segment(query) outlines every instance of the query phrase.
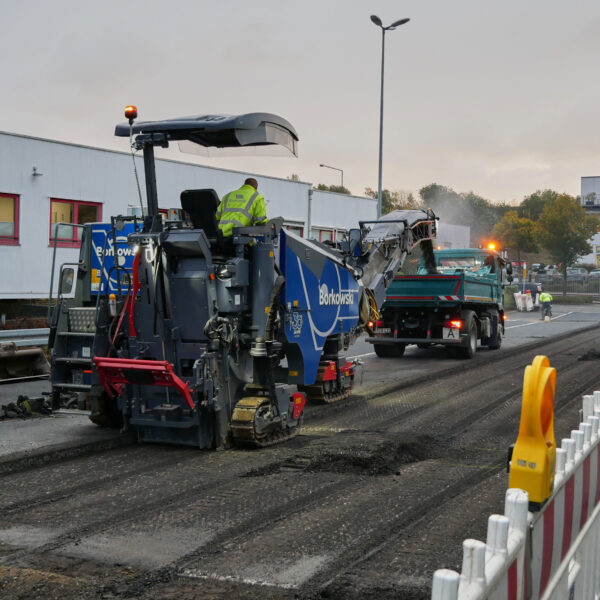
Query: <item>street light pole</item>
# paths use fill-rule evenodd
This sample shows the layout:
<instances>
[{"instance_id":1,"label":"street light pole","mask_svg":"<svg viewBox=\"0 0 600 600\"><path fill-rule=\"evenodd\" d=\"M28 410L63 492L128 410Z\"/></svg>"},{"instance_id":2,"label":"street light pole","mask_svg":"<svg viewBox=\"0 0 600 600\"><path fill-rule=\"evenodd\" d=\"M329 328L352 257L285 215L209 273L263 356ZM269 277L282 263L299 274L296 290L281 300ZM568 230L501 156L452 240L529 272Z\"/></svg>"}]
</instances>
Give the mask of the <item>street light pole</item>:
<instances>
[{"instance_id":1,"label":"street light pole","mask_svg":"<svg viewBox=\"0 0 600 600\"><path fill-rule=\"evenodd\" d=\"M389 30L393 30L397 27L406 23L411 19L405 18L394 22L390 26L384 27L380 18L375 15L371 15L371 21L376 25L380 27L382 32L382 47L381 70L381 82L380 105L380 119L379 142L379 157L378 180L378 193L377 218L381 217L382 209L382 160L383 138L383 114L384 92L384 68L385 46L385 32Z\"/></svg>"},{"instance_id":2,"label":"street light pole","mask_svg":"<svg viewBox=\"0 0 600 600\"><path fill-rule=\"evenodd\" d=\"M321 167L332 169L335 170L340 171L341 175L341 186L343 189L344 185L343 176L343 171L342 169L327 165L323 164L318 165Z\"/></svg>"},{"instance_id":3,"label":"street light pole","mask_svg":"<svg viewBox=\"0 0 600 600\"><path fill-rule=\"evenodd\" d=\"M381 81L380 104L380 117L379 140L379 153L378 176L378 191L377 214L377 218L380 218L382 213L382 160L383 138L383 117L384 95L384 70L385 28L381 27L382 33L382 47L381 70Z\"/></svg>"}]
</instances>

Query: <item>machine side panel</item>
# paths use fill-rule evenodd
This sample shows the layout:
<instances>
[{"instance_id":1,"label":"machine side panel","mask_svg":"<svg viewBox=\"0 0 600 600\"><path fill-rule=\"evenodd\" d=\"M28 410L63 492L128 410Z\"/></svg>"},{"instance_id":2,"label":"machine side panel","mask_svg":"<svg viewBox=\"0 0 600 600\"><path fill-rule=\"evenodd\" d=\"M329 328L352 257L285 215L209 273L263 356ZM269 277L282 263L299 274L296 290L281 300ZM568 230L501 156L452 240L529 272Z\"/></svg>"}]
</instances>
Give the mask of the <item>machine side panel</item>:
<instances>
[{"instance_id":1,"label":"machine side panel","mask_svg":"<svg viewBox=\"0 0 600 600\"><path fill-rule=\"evenodd\" d=\"M286 340L291 344L298 344L304 364L304 379L298 383L309 385L315 382L320 359L326 339L330 336L351 332L357 327L359 318L359 285L351 273L335 260L324 259L322 250L316 251L312 244L286 231L282 231L280 265L286 280L282 300L286 310L285 329ZM286 243L293 235L293 244Z\"/></svg>"}]
</instances>

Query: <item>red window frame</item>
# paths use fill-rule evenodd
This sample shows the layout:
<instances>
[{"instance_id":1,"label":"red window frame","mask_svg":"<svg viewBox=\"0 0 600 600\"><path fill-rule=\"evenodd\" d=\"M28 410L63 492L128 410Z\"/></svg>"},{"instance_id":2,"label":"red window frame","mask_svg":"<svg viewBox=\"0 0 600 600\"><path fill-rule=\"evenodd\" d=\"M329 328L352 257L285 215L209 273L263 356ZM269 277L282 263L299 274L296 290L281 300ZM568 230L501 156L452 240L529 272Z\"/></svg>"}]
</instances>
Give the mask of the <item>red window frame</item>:
<instances>
[{"instance_id":1,"label":"red window frame","mask_svg":"<svg viewBox=\"0 0 600 600\"><path fill-rule=\"evenodd\" d=\"M304 233L304 226L300 225L288 224L284 224L285 228L288 230L299 230L298 236L303 237Z\"/></svg>"},{"instance_id":2,"label":"red window frame","mask_svg":"<svg viewBox=\"0 0 600 600\"><path fill-rule=\"evenodd\" d=\"M336 240L336 229L322 228L320 229L319 230L319 241L321 242L325 241L323 239L323 233L326 232L330 232L331 234L331 240L328 241L335 242Z\"/></svg>"},{"instance_id":3,"label":"red window frame","mask_svg":"<svg viewBox=\"0 0 600 600\"><path fill-rule=\"evenodd\" d=\"M331 237L331 242L335 242L337 238L335 229L316 227L312 227L313 231L318 232L318 241L322 243L324 241L323 238L323 234L324 232L328 232L332 234Z\"/></svg>"},{"instance_id":4,"label":"red window frame","mask_svg":"<svg viewBox=\"0 0 600 600\"><path fill-rule=\"evenodd\" d=\"M53 228L52 215L53 202L57 202L71 204L73 207L73 225L78 224L79 207L83 205L97 207L98 211L97 217L97 221L101 221L102 217L102 204L100 203L87 201L73 200L60 198L50 198L50 214L49 237L50 245L54 245L55 239L52 233ZM57 247L79 247L81 242L78 236L79 227L72 227L72 238L57 238L56 243Z\"/></svg>"},{"instance_id":5,"label":"red window frame","mask_svg":"<svg viewBox=\"0 0 600 600\"><path fill-rule=\"evenodd\" d=\"M0 245L19 245L19 210L20 196L15 194L0 193L0 197L12 199L14 202L14 232L12 236L0 235Z\"/></svg>"}]
</instances>

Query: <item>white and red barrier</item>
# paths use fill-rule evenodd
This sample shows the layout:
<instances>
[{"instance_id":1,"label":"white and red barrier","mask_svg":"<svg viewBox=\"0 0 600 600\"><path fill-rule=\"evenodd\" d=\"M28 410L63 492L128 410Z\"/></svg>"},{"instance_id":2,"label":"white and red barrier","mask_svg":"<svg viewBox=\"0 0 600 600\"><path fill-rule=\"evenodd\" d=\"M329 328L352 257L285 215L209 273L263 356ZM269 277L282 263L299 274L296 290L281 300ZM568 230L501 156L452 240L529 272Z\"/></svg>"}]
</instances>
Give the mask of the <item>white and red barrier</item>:
<instances>
[{"instance_id":1,"label":"white and red barrier","mask_svg":"<svg viewBox=\"0 0 600 600\"><path fill-rule=\"evenodd\" d=\"M500 600L511 599L518 600L524 597L518 590L524 590L526 557L525 552L528 527L528 494L520 490L507 490L504 515L493 515L489 517L486 543L471 539L463 541L463 560L461 575L452 570L442 569L435 572L432 589L432 600L474 600L479 599Z\"/></svg>"},{"instance_id":2,"label":"white and red barrier","mask_svg":"<svg viewBox=\"0 0 600 600\"><path fill-rule=\"evenodd\" d=\"M461 574L443 568L435 572L432 587L432 600L533 600L584 599L597 600L600 595L600 393L583 397L583 419L578 430L571 431L571 437L562 440L562 447L556 449L556 471L551 495L538 512L527 512L528 496L524 490L511 489L507 491L504 516L493 515L489 518L487 543L467 539L463 544L463 562Z\"/></svg>"},{"instance_id":3,"label":"white and red barrier","mask_svg":"<svg viewBox=\"0 0 600 600\"><path fill-rule=\"evenodd\" d=\"M534 310L534 306L536 306L533 301L531 293L514 292L514 297L517 311L524 311L528 312Z\"/></svg>"},{"instance_id":4,"label":"white and red barrier","mask_svg":"<svg viewBox=\"0 0 600 600\"><path fill-rule=\"evenodd\" d=\"M600 503L595 509L546 588L543 600L561 600L566 598L595 600L599 597L600 583Z\"/></svg>"}]
</instances>

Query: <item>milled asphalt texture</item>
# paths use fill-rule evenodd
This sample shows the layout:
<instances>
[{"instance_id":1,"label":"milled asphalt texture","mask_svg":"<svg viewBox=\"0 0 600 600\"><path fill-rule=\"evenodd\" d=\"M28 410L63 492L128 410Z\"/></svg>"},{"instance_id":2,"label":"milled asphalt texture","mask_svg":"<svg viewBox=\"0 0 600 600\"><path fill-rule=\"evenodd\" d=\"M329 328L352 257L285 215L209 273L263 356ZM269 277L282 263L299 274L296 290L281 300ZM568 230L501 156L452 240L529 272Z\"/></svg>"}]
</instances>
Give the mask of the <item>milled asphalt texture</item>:
<instances>
[{"instance_id":1,"label":"milled asphalt texture","mask_svg":"<svg viewBox=\"0 0 600 600\"><path fill-rule=\"evenodd\" d=\"M25 419L7 419L0 422L0 473L18 470L58 459L135 443L135 435L98 427L89 421L88 412L59 410L50 416ZM379 361L374 355L372 346L360 339L348 351L349 358L357 356L363 364L358 366L354 395L375 397L425 381L434 374L439 377L462 370L470 370L494 359L494 355L486 349L480 349L474 361L443 360L443 348L439 347L423 350L412 347L407 348L405 356L398 364L398 369L390 370L390 361ZM511 311L506 322L506 333L501 351L525 352L543 344L548 338L563 339L579 330L600 327L600 305L555 305L552 322L548 323L540 321L539 312L523 313ZM20 394L34 397L50 391L51 386L47 379L23 382L0 384L0 405L16 401Z\"/></svg>"}]
</instances>

